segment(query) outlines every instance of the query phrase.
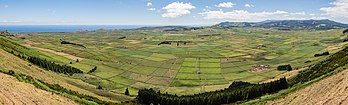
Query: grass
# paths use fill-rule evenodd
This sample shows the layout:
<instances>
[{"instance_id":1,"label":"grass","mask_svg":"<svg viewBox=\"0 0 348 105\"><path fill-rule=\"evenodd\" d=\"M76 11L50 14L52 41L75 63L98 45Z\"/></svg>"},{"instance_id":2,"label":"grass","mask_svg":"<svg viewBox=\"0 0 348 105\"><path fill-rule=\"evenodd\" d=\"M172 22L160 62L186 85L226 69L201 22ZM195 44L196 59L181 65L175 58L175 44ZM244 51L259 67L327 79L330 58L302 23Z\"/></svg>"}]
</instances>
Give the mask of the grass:
<instances>
[{"instance_id":1,"label":"grass","mask_svg":"<svg viewBox=\"0 0 348 105\"><path fill-rule=\"evenodd\" d=\"M201 92L200 87L206 85L217 86L221 84L227 84L234 81L243 81L258 82L266 80L287 71L280 71L274 70L259 72L250 72L251 67L255 65L269 65L274 68L281 64L290 64L295 68L308 66L324 59L320 57L313 57L314 54L320 53L337 44L340 37L341 30L313 31L283 31L271 29L263 29L257 28L243 29L239 28L231 29L221 29L207 28L202 30L188 31L182 31L170 33L160 30L116 30L107 32L98 32L52 33L36 33L33 35L22 34L26 39L16 39L15 42L30 44L37 47L60 51L79 57L84 58L81 62L76 62L67 58L46 52L22 47L12 46L19 51L28 54L36 55L58 63L70 65L87 72L97 65L97 71L88 75L96 77L82 76L74 76L74 78L95 86L99 84L116 93L123 93L126 87L136 90L140 88L153 86L159 90L170 91L177 94L187 94ZM169 45L156 45L160 42L165 40L188 41L192 41L192 43L176 45L176 43ZM62 39L88 46L83 48L67 45L60 45L59 39ZM205 34L214 34L220 32L220 36L198 37L196 35ZM125 40L117 39L123 36L128 36ZM173 36L163 34L183 34ZM265 47L257 48L260 44L265 45ZM308 60L313 61L310 63L303 63ZM105 85L109 83L116 86ZM4 43L0 41L0 43L7 44L11 42ZM197 74L199 70L201 74ZM142 86L138 86L141 82ZM333 52L338 50L331 50Z\"/></svg>"}]
</instances>

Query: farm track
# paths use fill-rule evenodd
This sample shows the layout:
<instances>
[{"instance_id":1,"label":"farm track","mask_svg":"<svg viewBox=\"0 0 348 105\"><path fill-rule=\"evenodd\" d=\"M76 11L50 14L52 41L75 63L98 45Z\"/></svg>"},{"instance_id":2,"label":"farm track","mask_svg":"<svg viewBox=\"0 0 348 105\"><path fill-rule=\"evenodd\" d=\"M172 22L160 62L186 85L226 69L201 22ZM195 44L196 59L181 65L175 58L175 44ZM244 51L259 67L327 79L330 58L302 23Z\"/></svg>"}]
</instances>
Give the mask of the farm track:
<instances>
[{"instance_id":1,"label":"farm track","mask_svg":"<svg viewBox=\"0 0 348 105\"><path fill-rule=\"evenodd\" d=\"M341 72L326 78L320 81L308 86L293 93L291 93L287 96L284 97L284 98L273 101L266 103L269 105L304 105L302 104L311 105L347 105L348 103L348 79L347 74L348 76L348 71L347 69L343 71L341 71Z\"/></svg>"}]
</instances>

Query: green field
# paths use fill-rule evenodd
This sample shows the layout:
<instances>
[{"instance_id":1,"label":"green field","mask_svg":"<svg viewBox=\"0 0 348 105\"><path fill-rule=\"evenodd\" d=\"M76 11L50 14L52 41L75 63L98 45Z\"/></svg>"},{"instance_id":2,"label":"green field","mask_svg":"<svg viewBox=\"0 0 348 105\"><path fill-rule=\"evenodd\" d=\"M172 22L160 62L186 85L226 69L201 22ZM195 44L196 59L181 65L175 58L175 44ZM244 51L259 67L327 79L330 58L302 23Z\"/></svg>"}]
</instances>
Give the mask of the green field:
<instances>
[{"instance_id":1,"label":"green field","mask_svg":"<svg viewBox=\"0 0 348 105\"><path fill-rule=\"evenodd\" d=\"M69 65L80 69L84 71L86 76L74 75L73 77L94 85L100 85L109 91L116 93L123 93L125 88L130 88L131 94L136 95L137 89L146 88L153 88L170 93L179 94L190 94L220 89L234 81L246 81L254 83L258 83L266 81L286 72L276 70L277 65L290 64L294 68L304 68L321 60L325 57L314 57L313 55L327 51L333 53L341 49L344 44L340 44L342 30L304 31L306 30L292 31L286 31L273 29L253 28L234 28L230 29L208 28L198 30L168 32L163 29L147 30L101 30L90 32L56 33L21 33L15 41L20 43L54 51L82 58L78 63L67 56L61 56L53 53L42 51L45 55L43 57L56 62ZM249 70L256 65L270 65L272 69L259 72L254 72ZM60 40L63 40L84 45L86 48L72 45L60 44ZM157 45L163 41L174 41L170 44ZM99 67L95 72L86 74L95 66ZM215 34L219 32L219 35L211 36L197 36L204 34ZM191 43L175 43L178 41L188 41ZM127 37L124 39L118 39L121 37ZM309 63L304 63L307 61L313 61ZM209 89L204 88L209 86Z\"/></svg>"}]
</instances>

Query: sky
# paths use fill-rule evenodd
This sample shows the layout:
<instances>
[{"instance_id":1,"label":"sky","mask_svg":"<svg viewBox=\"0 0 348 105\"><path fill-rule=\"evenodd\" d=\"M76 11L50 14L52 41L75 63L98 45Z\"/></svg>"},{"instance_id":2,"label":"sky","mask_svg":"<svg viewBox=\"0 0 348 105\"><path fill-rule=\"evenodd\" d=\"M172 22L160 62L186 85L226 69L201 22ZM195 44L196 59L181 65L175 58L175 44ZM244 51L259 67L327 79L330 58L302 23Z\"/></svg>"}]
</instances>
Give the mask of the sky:
<instances>
[{"instance_id":1,"label":"sky","mask_svg":"<svg viewBox=\"0 0 348 105\"><path fill-rule=\"evenodd\" d=\"M292 20L323 19L329 19L344 23L348 23L348 0L0 0L0 25L210 25L225 21L242 22L254 22L268 20Z\"/></svg>"}]
</instances>

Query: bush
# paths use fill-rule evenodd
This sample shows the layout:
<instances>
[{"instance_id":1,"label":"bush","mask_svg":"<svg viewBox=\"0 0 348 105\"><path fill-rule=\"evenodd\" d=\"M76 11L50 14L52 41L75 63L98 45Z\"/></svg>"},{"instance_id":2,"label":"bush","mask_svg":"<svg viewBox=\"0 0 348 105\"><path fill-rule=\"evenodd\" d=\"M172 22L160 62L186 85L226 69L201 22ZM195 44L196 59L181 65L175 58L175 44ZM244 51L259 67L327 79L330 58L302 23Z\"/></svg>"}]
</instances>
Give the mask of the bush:
<instances>
[{"instance_id":1,"label":"bush","mask_svg":"<svg viewBox=\"0 0 348 105\"><path fill-rule=\"evenodd\" d=\"M329 52L327 51L325 52L324 52L321 54L315 54L314 57L325 56L325 55L329 55Z\"/></svg>"},{"instance_id":2,"label":"bush","mask_svg":"<svg viewBox=\"0 0 348 105\"><path fill-rule=\"evenodd\" d=\"M290 64L286 65L279 65L277 68L277 70L285 70L289 71L293 70Z\"/></svg>"},{"instance_id":3,"label":"bush","mask_svg":"<svg viewBox=\"0 0 348 105\"><path fill-rule=\"evenodd\" d=\"M97 66L95 66L95 67L88 72L88 73L92 73L96 71L97 70Z\"/></svg>"},{"instance_id":4,"label":"bush","mask_svg":"<svg viewBox=\"0 0 348 105\"><path fill-rule=\"evenodd\" d=\"M98 89L103 89L99 84L97 88Z\"/></svg>"},{"instance_id":5,"label":"bush","mask_svg":"<svg viewBox=\"0 0 348 105\"><path fill-rule=\"evenodd\" d=\"M130 94L128 88L126 88L125 95L129 96Z\"/></svg>"},{"instance_id":6,"label":"bush","mask_svg":"<svg viewBox=\"0 0 348 105\"><path fill-rule=\"evenodd\" d=\"M343 34L347 33L348 31L348 29L345 29L343 32Z\"/></svg>"}]
</instances>

